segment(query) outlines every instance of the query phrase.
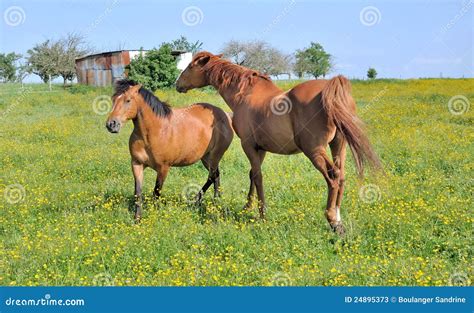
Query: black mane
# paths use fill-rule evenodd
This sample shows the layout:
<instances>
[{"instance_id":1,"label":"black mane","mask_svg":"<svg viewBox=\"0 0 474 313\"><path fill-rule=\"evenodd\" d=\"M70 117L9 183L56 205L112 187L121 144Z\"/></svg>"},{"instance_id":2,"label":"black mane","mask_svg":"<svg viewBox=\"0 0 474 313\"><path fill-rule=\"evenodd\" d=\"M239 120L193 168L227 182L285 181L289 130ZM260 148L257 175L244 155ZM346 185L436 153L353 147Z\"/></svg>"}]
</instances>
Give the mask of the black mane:
<instances>
[{"instance_id":1,"label":"black mane","mask_svg":"<svg viewBox=\"0 0 474 313\"><path fill-rule=\"evenodd\" d=\"M161 101L150 91L142 87L139 90L139 94L143 97L144 101L150 106L155 114L159 116L164 117L168 116L172 113L170 106L166 103ZM122 79L115 82L114 87L115 91L112 98L114 98L123 94L127 91L130 87L138 85L138 83L134 81L126 79Z\"/></svg>"}]
</instances>

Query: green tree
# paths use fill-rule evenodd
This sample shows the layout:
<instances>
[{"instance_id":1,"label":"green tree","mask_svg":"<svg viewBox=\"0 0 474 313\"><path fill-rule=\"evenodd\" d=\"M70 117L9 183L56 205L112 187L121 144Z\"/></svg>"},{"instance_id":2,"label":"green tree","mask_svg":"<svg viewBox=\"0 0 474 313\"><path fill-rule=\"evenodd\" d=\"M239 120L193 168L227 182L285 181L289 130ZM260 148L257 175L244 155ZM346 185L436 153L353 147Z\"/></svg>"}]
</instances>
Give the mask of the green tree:
<instances>
[{"instance_id":1,"label":"green tree","mask_svg":"<svg viewBox=\"0 0 474 313\"><path fill-rule=\"evenodd\" d=\"M44 42L37 44L31 49L27 51L28 55L27 59L28 63L29 72L37 75L41 78L44 83L47 83L59 75L57 69L59 63L61 50L61 46L59 42L54 42L50 40L43 41Z\"/></svg>"},{"instance_id":2,"label":"green tree","mask_svg":"<svg viewBox=\"0 0 474 313\"><path fill-rule=\"evenodd\" d=\"M375 79L378 73L377 72L374 68L373 69L372 67L368 69L367 73L367 77L370 79Z\"/></svg>"},{"instance_id":3,"label":"green tree","mask_svg":"<svg viewBox=\"0 0 474 313\"><path fill-rule=\"evenodd\" d=\"M302 50L296 50L296 62L294 68L294 70L301 79L305 74L311 75L316 79L321 76L325 77L331 70L333 66L332 62L332 58L330 54L325 51L321 44L313 42L311 42L310 46Z\"/></svg>"},{"instance_id":4,"label":"green tree","mask_svg":"<svg viewBox=\"0 0 474 313\"><path fill-rule=\"evenodd\" d=\"M172 41L171 44L172 49L175 50L181 51L190 52L194 54L202 50L203 43L201 41L189 42L187 38L184 36L179 37L181 38Z\"/></svg>"},{"instance_id":5,"label":"green tree","mask_svg":"<svg viewBox=\"0 0 474 313\"><path fill-rule=\"evenodd\" d=\"M145 54L140 54L136 59L132 60L128 67L128 78L141 84L146 88L154 91L159 88L169 87L174 84L179 74L179 70L177 68L177 62L175 57L171 55L172 47L170 43L164 43L157 49L150 50Z\"/></svg>"},{"instance_id":6,"label":"green tree","mask_svg":"<svg viewBox=\"0 0 474 313\"><path fill-rule=\"evenodd\" d=\"M21 55L13 53L11 53L6 54L0 53L0 81L5 82L12 82L16 81L17 77L17 68L15 63L21 58Z\"/></svg>"}]
</instances>

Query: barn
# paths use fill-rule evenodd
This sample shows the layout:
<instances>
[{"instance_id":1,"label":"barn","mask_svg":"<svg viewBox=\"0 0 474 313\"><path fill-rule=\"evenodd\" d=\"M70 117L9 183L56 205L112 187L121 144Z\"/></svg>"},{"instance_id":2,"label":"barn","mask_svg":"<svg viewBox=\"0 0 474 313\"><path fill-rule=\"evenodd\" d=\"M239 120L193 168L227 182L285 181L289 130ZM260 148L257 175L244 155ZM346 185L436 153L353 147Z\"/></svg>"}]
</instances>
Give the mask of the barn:
<instances>
[{"instance_id":1,"label":"barn","mask_svg":"<svg viewBox=\"0 0 474 313\"><path fill-rule=\"evenodd\" d=\"M76 59L75 64L78 83L93 86L107 86L112 85L114 81L126 77L126 67L134 57L135 58L141 54L146 54L146 50L119 50L117 51L105 52L84 56ZM178 58L178 63L177 67L181 70L184 70L192 58L192 54L190 52L180 51L173 51L172 54Z\"/></svg>"}]
</instances>

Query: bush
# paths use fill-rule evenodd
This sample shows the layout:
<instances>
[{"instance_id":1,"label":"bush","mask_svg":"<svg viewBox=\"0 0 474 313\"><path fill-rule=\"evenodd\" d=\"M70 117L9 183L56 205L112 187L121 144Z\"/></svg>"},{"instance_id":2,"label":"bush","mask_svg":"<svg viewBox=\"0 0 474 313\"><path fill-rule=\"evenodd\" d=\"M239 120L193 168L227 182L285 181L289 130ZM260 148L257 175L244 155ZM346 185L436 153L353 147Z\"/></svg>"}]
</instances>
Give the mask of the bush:
<instances>
[{"instance_id":1,"label":"bush","mask_svg":"<svg viewBox=\"0 0 474 313\"><path fill-rule=\"evenodd\" d=\"M177 62L174 56L171 55L172 49L171 45L166 43L161 45L159 49L153 49L148 51L145 55L141 55L137 58L131 61L128 67L128 78L141 84L146 88L154 91L159 88L171 87L175 82L179 74L179 70L177 68Z\"/></svg>"}]
</instances>

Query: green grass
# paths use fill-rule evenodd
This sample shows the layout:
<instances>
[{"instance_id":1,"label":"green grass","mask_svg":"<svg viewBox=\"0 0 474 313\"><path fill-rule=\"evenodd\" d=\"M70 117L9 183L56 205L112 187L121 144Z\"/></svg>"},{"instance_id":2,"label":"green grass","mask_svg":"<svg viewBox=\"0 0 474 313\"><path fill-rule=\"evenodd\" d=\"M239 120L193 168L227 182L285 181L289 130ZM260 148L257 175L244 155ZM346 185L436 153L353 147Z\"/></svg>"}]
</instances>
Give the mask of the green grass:
<instances>
[{"instance_id":1,"label":"green grass","mask_svg":"<svg viewBox=\"0 0 474 313\"><path fill-rule=\"evenodd\" d=\"M64 91L58 85L49 93L45 85L27 85L23 94L19 85L0 85L0 196L0 285L279 285L448 285L456 281L466 284L472 283L473 179L473 108L461 115L450 114L448 103L452 96L463 95L474 103L474 80L423 79L359 81L353 82L353 92L370 137L384 164L386 177L369 176L363 181L357 180L352 159L349 157L347 185L341 213L349 233L341 239L330 231L323 214L326 198L326 186L322 177L303 155L286 156L268 155L263 166L265 188L268 204L268 221L258 221L256 208L251 215L242 211L248 185L248 163L237 137L221 163L223 197L213 203L210 193L206 195L204 215L181 199L183 190L191 184L203 185L207 175L202 165L172 169L165 184L162 200L157 204L150 200L156 174L151 170L145 171L145 214L141 225L134 225L131 210L133 185L128 148L128 137L132 128L131 122L117 135L109 134L104 127L105 116L94 113L93 104L95 97L112 94L110 88L101 89L74 87ZM173 90L158 91L157 96L177 107L196 102L208 102L229 110L220 96L210 89L179 94ZM374 202L358 195L365 190L374 191ZM290 88L297 82L281 81L282 88Z\"/></svg>"}]
</instances>

